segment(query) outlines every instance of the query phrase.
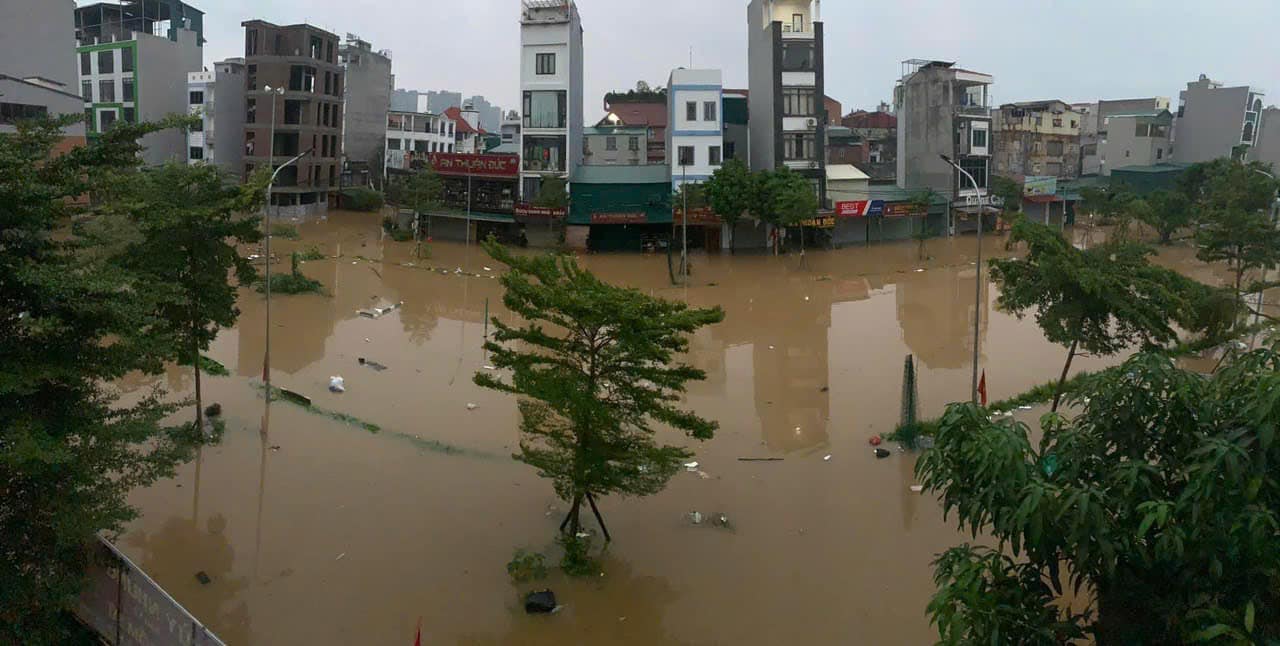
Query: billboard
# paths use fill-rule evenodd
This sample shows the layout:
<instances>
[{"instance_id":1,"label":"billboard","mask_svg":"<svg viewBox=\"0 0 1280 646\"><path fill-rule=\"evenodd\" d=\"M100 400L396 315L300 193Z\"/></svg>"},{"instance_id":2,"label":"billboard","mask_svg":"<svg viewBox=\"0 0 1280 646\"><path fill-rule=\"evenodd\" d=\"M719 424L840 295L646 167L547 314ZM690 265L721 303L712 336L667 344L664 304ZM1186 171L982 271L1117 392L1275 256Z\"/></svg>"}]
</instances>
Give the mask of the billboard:
<instances>
[{"instance_id":1,"label":"billboard","mask_svg":"<svg viewBox=\"0 0 1280 646\"><path fill-rule=\"evenodd\" d=\"M532 219L549 219L562 218L567 215L567 208L556 208L538 207L527 204L517 204L514 209L514 215L518 218L527 220Z\"/></svg>"},{"instance_id":2,"label":"billboard","mask_svg":"<svg viewBox=\"0 0 1280 646\"><path fill-rule=\"evenodd\" d=\"M590 218L591 224L642 224L647 223L648 219L644 212L606 212L602 213L591 213Z\"/></svg>"},{"instance_id":3,"label":"billboard","mask_svg":"<svg viewBox=\"0 0 1280 646\"><path fill-rule=\"evenodd\" d=\"M441 175L468 175L480 177L516 179L520 171L519 155L482 155L447 153L430 153L428 157L431 168Z\"/></svg>"},{"instance_id":4,"label":"billboard","mask_svg":"<svg viewBox=\"0 0 1280 646\"><path fill-rule=\"evenodd\" d=\"M1057 176L1026 176L1024 180L1023 192L1025 196L1056 195L1057 191Z\"/></svg>"}]
</instances>

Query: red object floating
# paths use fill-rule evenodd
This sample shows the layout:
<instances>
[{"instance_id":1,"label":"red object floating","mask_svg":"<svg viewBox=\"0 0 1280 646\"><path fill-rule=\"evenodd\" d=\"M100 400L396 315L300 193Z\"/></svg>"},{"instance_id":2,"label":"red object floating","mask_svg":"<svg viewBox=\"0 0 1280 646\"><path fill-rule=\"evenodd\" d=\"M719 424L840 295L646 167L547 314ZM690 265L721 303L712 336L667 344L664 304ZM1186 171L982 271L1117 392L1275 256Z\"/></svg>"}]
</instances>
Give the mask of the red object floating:
<instances>
[{"instance_id":1,"label":"red object floating","mask_svg":"<svg viewBox=\"0 0 1280 646\"><path fill-rule=\"evenodd\" d=\"M870 445L875 446L879 446L882 442L881 437L877 436L872 436L869 441Z\"/></svg>"}]
</instances>

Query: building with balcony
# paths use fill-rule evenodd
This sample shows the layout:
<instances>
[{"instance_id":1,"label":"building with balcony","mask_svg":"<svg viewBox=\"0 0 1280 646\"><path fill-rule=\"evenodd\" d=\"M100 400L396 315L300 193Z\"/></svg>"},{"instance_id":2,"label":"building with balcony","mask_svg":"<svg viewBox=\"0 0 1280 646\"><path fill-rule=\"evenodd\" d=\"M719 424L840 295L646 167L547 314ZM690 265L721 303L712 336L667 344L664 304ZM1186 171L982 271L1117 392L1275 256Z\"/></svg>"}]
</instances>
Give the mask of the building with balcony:
<instances>
[{"instance_id":1,"label":"building with balcony","mask_svg":"<svg viewBox=\"0 0 1280 646\"><path fill-rule=\"evenodd\" d=\"M79 115L85 106L77 85L74 22L75 5L73 0L8 0L0 4L0 41L9 55L0 66L0 132L13 132L20 120L47 116ZM85 142L84 124L77 123L63 128L64 138L55 149L60 152Z\"/></svg>"},{"instance_id":2,"label":"building with balcony","mask_svg":"<svg viewBox=\"0 0 1280 646\"><path fill-rule=\"evenodd\" d=\"M202 12L176 0L127 0L123 2L100 2L76 8L75 19L80 90L89 137L101 132L116 122L157 121L171 114L186 114L189 110L187 87L189 73L202 71ZM170 129L147 135L141 140L143 162L153 166L172 160L186 160L188 151L186 136L178 130Z\"/></svg>"},{"instance_id":3,"label":"building with balcony","mask_svg":"<svg viewBox=\"0 0 1280 646\"><path fill-rule=\"evenodd\" d=\"M394 82L391 54L388 50L375 51L369 43L352 34L347 34L346 39L340 46L338 55L344 74L342 146L344 171L350 173L354 183L365 186L372 180L371 173L382 162L385 134Z\"/></svg>"},{"instance_id":4,"label":"building with balcony","mask_svg":"<svg viewBox=\"0 0 1280 646\"><path fill-rule=\"evenodd\" d=\"M1105 134L1105 144L1101 148L1101 175L1111 176L1113 170L1136 166L1154 166L1172 162L1172 134L1173 114L1167 110L1122 114L1112 114L1104 118L1100 127Z\"/></svg>"},{"instance_id":5,"label":"building with balcony","mask_svg":"<svg viewBox=\"0 0 1280 646\"><path fill-rule=\"evenodd\" d=\"M455 125L453 121L443 116L430 113L392 111L388 113L384 132L385 142L384 176L401 171L409 171L415 168L414 161L426 161L431 153L453 153L455 144Z\"/></svg>"},{"instance_id":6,"label":"building with balcony","mask_svg":"<svg viewBox=\"0 0 1280 646\"><path fill-rule=\"evenodd\" d=\"M454 141L453 152L461 154L481 154L485 152L486 146L485 138L487 134L479 125L480 114L469 105L462 108L452 107L445 110L443 116L453 123Z\"/></svg>"},{"instance_id":7,"label":"building with balcony","mask_svg":"<svg viewBox=\"0 0 1280 646\"><path fill-rule=\"evenodd\" d=\"M535 199L546 177L559 177L568 181L583 160L583 32L580 14L574 0L521 0L521 115L520 147L522 160L521 177L521 199L527 202Z\"/></svg>"},{"instance_id":8,"label":"building with balcony","mask_svg":"<svg viewBox=\"0 0 1280 646\"><path fill-rule=\"evenodd\" d=\"M724 121L722 72L718 70L677 69L671 73L668 84L669 118L666 149L671 151L670 162L672 188L677 191L683 183L700 183L707 180L724 162Z\"/></svg>"},{"instance_id":9,"label":"building with balcony","mask_svg":"<svg viewBox=\"0 0 1280 646\"><path fill-rule=\"evenodd\" d=\"M338 192L343 126L344 73L338 58L339 40L337 35L307 24L281 26L259 20L242 22L245 32L246 93L244 158L246 176L262 165L277 166L302 153L310 152L295 164L281 171L272 193L272 203L279 213L305 214L327 211L330 195Z\"/></svg>"},{"instance_id":10,"label":"building with balcony","mask_svg":"<svg viewBox=\"0 0 1280 646\"><path fill-rule=\"evenodd\" d=\"M1252 160L1251 150L1256 144L1261 124L1264 94L1260 89L1247 86L1226 87L1202 74L1197 81L1188 83L1186 89L1180 92L1179 106L1175 118L1173 137L1174 154L1179 162L1198 163L1224 157L1231 157L1243 160Z\"/></svg>"},{"instance_id":11,"label":"building with balcony","mask_svg":"<svg viewBox=\"0 0 1280 646\"><path fill-rule=\"evenodd\" d=\"M1078 176L1080 169L1080 137L1083 114L1062 100L1013 103L1002 105L993 117L994 171L997 175L1009 177L1042 176L1070 179Z\"/></svg>"},{"instance_id":12,"label":"building with balcony","mask_svg":"<svg viewBox=\"0 0 1280 646\"><path fill-rule=\"evenodd\" d=\"M830 118L826 113L824 70L824 37L820 0L751 0L748 10L748 53L749 57L750 165L753 170L764 170L787 166L815 182L821 202L825 204L826 126Z\"/></svg>"},{"instance_id":13,"label":"building with balcony","mask_svg":"<svg viewBox=\"0 0 1280 646\"><path fill-rule=\"evenodd\" d=\"M955 202L986 195L990 184L992 118L990 104L990 88L994 81L992 76L959 68L952 61L908 60L903 63L903 74L895 89L895 110L897 118L897 186L908 191L932 189ZM977 181L976 193L967 178L942 159L944 155L955 161Z\"/></svg>"},{"instance_id":14,"label":"building with balcony","mask_svg":"<svg viewBox=\"0 0 1280 646\"><path fill-rule=\"evenodd\" d=\"M213 71L189 72L187 92L190 114L200 117L199 123L187 132L187 163L214 163L232 175L237 175L242 171L243 155L245 100L245 65L243 59L234 58L213 64Z\"/></svg>"}]
</instances>

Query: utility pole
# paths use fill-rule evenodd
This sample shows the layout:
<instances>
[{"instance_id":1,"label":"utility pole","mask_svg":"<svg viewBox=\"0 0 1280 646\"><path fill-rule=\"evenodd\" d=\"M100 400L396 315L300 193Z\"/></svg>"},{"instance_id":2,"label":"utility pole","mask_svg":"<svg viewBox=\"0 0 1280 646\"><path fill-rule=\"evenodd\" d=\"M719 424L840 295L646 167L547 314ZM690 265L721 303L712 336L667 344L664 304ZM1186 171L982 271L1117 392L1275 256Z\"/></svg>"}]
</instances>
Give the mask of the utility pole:
<instances>
[{"instance_id":1,"label":"utility pole","mask_svg":"<svg viewBox=\"0 0 1280 646\"><path fill-rule=\"evenodd\" d=\"M687 249L687 217L688 213L687 176L687 165L682 164L682 180L681 191L683 200L682 215L682 246L681 265L683 282L687 287L689 274L688 270Z\"/></svg>"},{"instance_id":2,"label":"utility pole","mask_svg":"<svg viewBox=\"0 0 1280 646\"><path fill-rule=\"evenodd\" d=\"M974 177L945 155L939 155L943 160L967 178L973 187L978 200L978 217L976 279L975 294L974 329L974 335L972 365L972 401L976 406L979 402L978 386L979 382L980 327L982 308L982 247L984 223L984 206L987 199L983 197Z\"/></svg>"},{"instance_id":3,"label":"utility pole","mask_svg":"<svg viewBox=\"0 0 1280 646\"><path fill-rule=\"evenodd\" d=\"M271 323L271 238L270 221L271 189L278 171L274 166L274 142L276 111L276 98L283 95L284 88L273 88L269 86L264 86L264 90L268 93L271 103L270 134L268 168L273 171L272 178L266 189L266 200L264 204L264 251L266 262L265 267L266 327L263 372L263 378L265 385L266 400L269 405L271 398L270 353Z\"/></svg>"}]
</instances>

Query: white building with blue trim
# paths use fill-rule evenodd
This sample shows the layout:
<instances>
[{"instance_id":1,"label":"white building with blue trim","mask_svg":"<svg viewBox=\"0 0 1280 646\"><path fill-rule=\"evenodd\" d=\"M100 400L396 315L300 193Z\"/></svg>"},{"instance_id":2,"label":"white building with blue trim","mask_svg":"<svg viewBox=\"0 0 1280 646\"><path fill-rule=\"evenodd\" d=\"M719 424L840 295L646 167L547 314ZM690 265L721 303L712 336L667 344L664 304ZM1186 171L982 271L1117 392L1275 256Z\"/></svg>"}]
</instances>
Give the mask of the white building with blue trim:
<instances>
[{"instance_id":1,"label":"white building with blue trim","mask_svg":"<svg viewBox=\"0 0 1280 646\"><path fill-rule=\"evenodd\" d=\"M724 159L723 84L721 70L700 70L679 68L671 73L668 86L669 120L667 131L667 146L673 190L677 190L685 182L699 183L707 180L722 164Z\"/></svg>"}]
</instances>

